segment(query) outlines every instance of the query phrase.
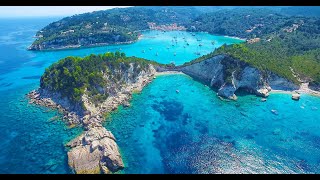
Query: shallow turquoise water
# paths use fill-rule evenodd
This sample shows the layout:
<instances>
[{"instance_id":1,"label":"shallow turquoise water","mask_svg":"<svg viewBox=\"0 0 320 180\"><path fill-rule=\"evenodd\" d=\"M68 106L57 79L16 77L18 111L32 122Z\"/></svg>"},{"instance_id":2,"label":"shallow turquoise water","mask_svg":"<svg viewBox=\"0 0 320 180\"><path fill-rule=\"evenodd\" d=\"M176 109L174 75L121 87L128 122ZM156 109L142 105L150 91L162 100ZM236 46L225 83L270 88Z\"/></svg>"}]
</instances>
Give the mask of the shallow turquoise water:
<instances>
[{"instance_id":1,"label":"shallow turquoise water","mask_svg":"<svg viewBox=\"0 0 320 180\"><path fill-rule=\"evenodd\" d=\"M140 94L136 94L132 100L130 108L121 108L107 119L105 127L112 131L118 141L126 166L122 173L320 173L320 118L319 114L320 104L320 98L302 95L300 101L292 101L290 94L271 94L266 102L260 102L260 98L252 95L239 94L238 102L224 102L218 99L214 91L186 75L161 75L145 88ZM271 109L277 110L278 115L272 114ZM181 93L176 93L177 88Z\"/></svg>"},{"instance_id":2,"label":"shallow turquoise water","mask_svg":"<svg viewBox=\"0 0 320 180\"><path fill-rule=\"evenodd\" d=\"M10 93L4 94L0 94L0 105L1 109L0 122L0 134L1 138L0 147L0 173L50 173L71 173L67 164L67 150L64 144L71 140L81 133L82 129L77 127L78 128L69 129L62 120L58 113L49 109L28 104L28 100L24 94L29 91L37 87L35 86L27 88L23 87L20 89L11 90Z\"/></svg>"},{"instance_id":3,"label":"shallow turquoise water","mask_svg":"<svg viewBox=\"0 0 320 180\"><path fill-rule=\"evenodd\" d=\"M289 94L273 94L269 97L267 102L260 102L258 98L252 95L240 96L238 102L224 102L217 99L214 91L184 75L172 75L159 77L144 89L142 93L134 96L131 108L121 108L108 119L105 126L115 134L124 159L126 167L121 173L219 173L223 172L232 173L237 172L246 173L250 172L259 173L320 173L320 143L319 124L320 98L302 95L300 101L292 101ZM57 112L28 104L24 94L39 86L39 79L45 68L59 59L71 55L84 56L94 53L103 53L107 51L115 51L120 49L128 54L155 60L164 63L173 61L177 64L181 64L198 56L194 52L207 53L224 43L235 43L240 41L233 39L201 33L193 36L185 32L145 32L142 40L130 45L109 46L83 49L40 52L33 52L25 50L32 41L32 37L36 31L57 18L29 19L0 19L0 138L0 173L71 173L68 167L67 162L65 143L81 133L81 128L68 129L60 119L50 120ZM183 46L184 42L183 37L191 44L186 50ZM172 38L177 35L177 44L172 45ZM277 109L278 115L271 113L271 109ZM196 38L201 38L202 48ZM217 42L214 47L211 43L212 39ZM179 94L175 93L177 89L181 90ZM154 56L157 51L159 56Z\"/></svg>"},{"instance_id":4,"label":"shallow turquoise water","mask_svg":"<svg viewBox=\"0 0 320 180\"><path fill-rule=\"evenodd\" d=\"M31 44L34 39L32 37L36 31L53 21L60 19L58 18L44 18L4 19L0 18L0 135L1 139L0 146L0 173L71 173L67 163L67 150L63 145L81 133L81 128L68 129L59 117L55 120L50 119L58 115L56 111L50 111L48 109L28 104L25 94L39 86L39 80L46 67L47 67L58 60L67 56L84 56L94 53L104 53L107 51L115 51L120 49L128 54L155 60L159 62L165 63L173 61L177 64L181 64L190 60L198 56L193 52L207 53L223 43L235 43L240 41L229 38L214 36L203 33L198 33L196 37L184 32L168 32L164 34L155 31L145 32L142 40L130 45L109 46L90 48L69 50L38 52L27 51L26 48ZM175 46L171 46L169 50L166 49L167 43L171 43L173 36L177 36L178 42ZM190 44L188 51L183 48L183 36ZM195 38L201 38L203 45L200 49L198 42ZM212 39L217 41L215 47L211 43ZM145 54L141 52L142 48L145 49ZM155 56L156 51L158 51L159 56ZM176 56L171 55L176 51ZM157 36L157 38L152 38L152 36ZM148 49L152 46L152 50Z\"/></svg>"}]
</instances>

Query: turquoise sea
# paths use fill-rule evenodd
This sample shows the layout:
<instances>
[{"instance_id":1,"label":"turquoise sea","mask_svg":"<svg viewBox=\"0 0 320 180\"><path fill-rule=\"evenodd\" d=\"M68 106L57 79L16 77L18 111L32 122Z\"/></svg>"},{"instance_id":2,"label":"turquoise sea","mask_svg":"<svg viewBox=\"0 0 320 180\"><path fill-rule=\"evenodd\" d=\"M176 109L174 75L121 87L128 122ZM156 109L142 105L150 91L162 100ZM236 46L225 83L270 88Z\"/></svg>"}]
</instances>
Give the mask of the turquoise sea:
<instances>
[{"instance_id":1,"label":"turquoise sea","mask_svg":"<svg viewBox=\"0 0 320 180\"><path fill-rule=\"evenodd\" d=\"M238 102L226 102L219 100L211 89L185 75L164 75L157 78L140 93L133 96L130 109L121 107L107 118L104 126L116 136L126 167L121 173L320 173L320 143L319 124L320 98L302 94L301 101L292 101L289 94L273 94L269 97L267 102L260 102L258 98L252 95L240 94ZM46 18L0 19L0 169L0 173L71 173L67 163L67 150L63 145L81 133L82 129L78 127L70 129L66 126L57 112L41 107L29 104L25 94L39 86L39 79L46 67L60 59L70 55L81 56L119 50L124 52L129 56L136 56L167 63L183 64L201 55L206 54L225 43L229 44L242 42L240 40L203 33L198 33L194 36L186 32L166 32L152 31L144 32L141 40L133 44L66 50L37 52L27 51L26 48L32 43L35 32L51 22L61 18ZM277 109L278 115L272 114L271 109ZM177 36L177 44L173 38ZM175 93L177 88L181 93ZM215 45L210 44L214 39Z\"/></svg>"}]
</instances>

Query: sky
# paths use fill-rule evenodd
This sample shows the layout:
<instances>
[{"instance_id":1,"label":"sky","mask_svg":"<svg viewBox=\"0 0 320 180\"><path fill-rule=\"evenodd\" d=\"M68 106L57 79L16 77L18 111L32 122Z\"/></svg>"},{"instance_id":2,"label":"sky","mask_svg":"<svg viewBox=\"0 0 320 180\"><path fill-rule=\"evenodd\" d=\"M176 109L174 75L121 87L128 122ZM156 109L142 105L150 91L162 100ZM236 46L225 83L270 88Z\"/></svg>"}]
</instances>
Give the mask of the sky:
<instances>
[{"instance_id":1,"label":"sky","mask_svg":"<svg viewBox=\"0 0 320 180\"><path fill-rule=\"evenodd\" d=\"M3 17L30 17L35 16L39 17L48 16L66 16L88 12L103 10L114 8L119 8L128 7L130 6L0 6L0 18Z\"/></svg>"}]
</instances>

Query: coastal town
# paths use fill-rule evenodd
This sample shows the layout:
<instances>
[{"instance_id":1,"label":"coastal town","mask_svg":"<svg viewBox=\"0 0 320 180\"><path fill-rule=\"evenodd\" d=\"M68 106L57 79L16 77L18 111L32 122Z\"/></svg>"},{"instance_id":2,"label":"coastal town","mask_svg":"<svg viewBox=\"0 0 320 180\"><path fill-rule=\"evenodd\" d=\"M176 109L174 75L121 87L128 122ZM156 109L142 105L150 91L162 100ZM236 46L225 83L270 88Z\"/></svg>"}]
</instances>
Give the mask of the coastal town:
<instances>
[{"instance_id":1,"label":"coastal town","mask_svg":"<svg viewBox=\"0 0 320 180\"><path fill-rule=\"evenodd\" d=\"M176 24L178 23L174 23L165 25L157 25L156 23L152 22L148 22L149 29L154 30L169 31L182 31L187 29L183 26L180 26Z\"/></svg>"}]
</instances>

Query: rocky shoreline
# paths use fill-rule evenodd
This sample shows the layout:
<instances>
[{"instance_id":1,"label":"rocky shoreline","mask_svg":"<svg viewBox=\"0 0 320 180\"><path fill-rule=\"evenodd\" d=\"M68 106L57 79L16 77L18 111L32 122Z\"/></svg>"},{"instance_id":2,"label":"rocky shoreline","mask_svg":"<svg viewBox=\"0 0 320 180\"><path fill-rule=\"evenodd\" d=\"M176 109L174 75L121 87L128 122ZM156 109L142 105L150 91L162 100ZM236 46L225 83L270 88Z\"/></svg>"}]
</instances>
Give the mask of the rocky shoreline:
<instances>
[{"instance_id":1,"label":"rocky shoreline","mask_svg":"<svg viewBox=\"0 0 320 180\"><path fill-rule=\"evenodd\" d=\"M148 84L153 80L156 74L156 70L151 66L151 72L140 75L136 82L128 85L115 95L107 98L107 100L102 103L97 107L89 102L86 96L83 96L84 104L88 110L82 116L75 112L73 108L62 106L70 103L66 100L61 98L59 95L40 88L36 90L34 90L26 95L30 98L29 103L35 104L58 110L59 112L63 114L63 119L66 120L69 126L79 125L83 126L85 131L78 137L66 144L66 147L72 148L68 152L68 163L70 167L75 173L79 174L113 173L124 168L124 165L115 138L111 132L106 130L101 123L105 120L104 115L116 109L119 105L130 106L129 101L131 98L133 93L139 92Z\"/></svg>"},{"instance_id":2,"label":"rocky shoreline","mask_svg":"<svg viewBox=\"0 0 320 180\"><path fill-rule=\"evenodd\" d=\"M174 70L182 72L190 76L199 80L203 83L211 87L214 87L218 89L218 96L236 101L237 97L235 94L237 90L241 89L246 91L252 94L265 98L269 96L269 93L272 89L289 91L298 90L299 86L290 81L275 74L269 71L268 74L263 73L259 70L253 67L227 55L217 55L202 61L191 64L192 65L174 67ZM227 64L231 62L238 64L237 73L235 69L230 69ZM226 76L228 70L233 74Z\"/></svg>"},{"instance_id":3,"label":"rocky shoreline","mask_svg":"<svg viewBox=\"0 0 320 180\"><path fill-rule=\"evenodd\" d=\"M70 112L65 108L55 102L50 98L44 97L42 93L40 92L42 91L39 87L39 89L31 91L27 95L29 99L29 103L31 104L35 104L53 109L57 109L59 113L61 113L63 116L63 120L65 120L69 126L78 125L80 124L80 118L76 113L72 112Z\"/></svg>"},{"instance_id":4,"label":"rocky shoreline","mask_svg":"<svg viewBox=\"0 0 320 180\"><path fill-rule=\"evenodd\" d=\"M85 48L99 47L103 46L114 45L131 44L136 42L140 40L141 39L140 36L137 40L124 42L119 42L111 44L109 43L98 43L86 45L85 46L79 45L69 45L56 47L50 48L42 48L40 47L34 48L35 45L30 45L27 49L27 50L36 51L49 51L66 50L74 49Z\"/></svg>"}]
</instances>

